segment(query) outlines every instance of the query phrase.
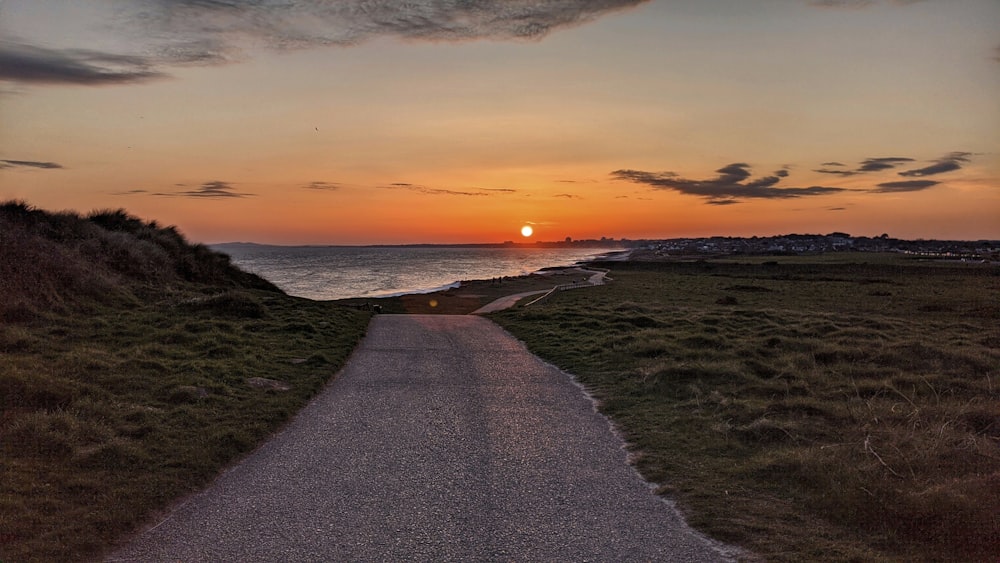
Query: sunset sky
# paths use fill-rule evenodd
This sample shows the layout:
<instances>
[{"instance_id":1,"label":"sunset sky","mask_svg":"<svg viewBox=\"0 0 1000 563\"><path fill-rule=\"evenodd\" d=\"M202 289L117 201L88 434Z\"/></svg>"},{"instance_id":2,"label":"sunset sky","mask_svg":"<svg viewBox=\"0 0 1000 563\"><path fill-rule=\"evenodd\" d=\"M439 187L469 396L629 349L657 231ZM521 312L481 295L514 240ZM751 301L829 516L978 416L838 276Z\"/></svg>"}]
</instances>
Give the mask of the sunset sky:
<instances>
[{"instance_id":1,"label":"sunset sky","mask_svg":"<svg viewBox=\"0 0 1000 563\"><path fill-rule=\"evenodd\" d=\"M0 199L21 199L46 210L123 208L145 219L175 225L192 240L209 243L240 241L283 244L447 243L522 240L521 227L532 225L535 240L763 235L836 232L905 238L1000 239L1000 0L433 0L0 0Z\"/></svg>"}]
</instances>

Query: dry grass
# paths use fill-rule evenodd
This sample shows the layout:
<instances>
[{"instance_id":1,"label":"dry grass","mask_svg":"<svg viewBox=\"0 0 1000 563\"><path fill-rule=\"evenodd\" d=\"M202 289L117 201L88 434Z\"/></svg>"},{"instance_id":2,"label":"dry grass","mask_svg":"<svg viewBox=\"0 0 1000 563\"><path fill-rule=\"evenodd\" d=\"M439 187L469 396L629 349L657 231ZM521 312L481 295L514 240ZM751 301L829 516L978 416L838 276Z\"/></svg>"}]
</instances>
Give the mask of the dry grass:
<instances>
[{"instance_id":1,"label":"dry grass","mask_svg":"<svg viewBox=\"0 0 1000 563\"><path fill-rule=\"evenodd\" d=\"M266 282L229 266L227 257L185 242L175 230L144 223L121 212L101 212L87 219L70 214L49 214L16 202L0 205L0 356L0 561L58 561L95 559L114 542L181 495L199 489L222 468L254 448L308 400L338 370L364 332L369 315L332 304L288 297Z\"/></svg>"},{"instance_id":2,"label":"dry grass","mask_svg":"<svg viewBox=\"0 0 1000 563\"><path fill-rule=\"evenodd\" d=\"M614 285L558 295L545 303L497 314L494 318L529 344L534 352L579 376L627 435L641 471L676 499L697 527L774 560L919 559L988 560L1000 550L1000 310L996 301L1000 280L997 268L931 265L878 258L879 264L612 264Z\"/></svg>"}]
</instances>

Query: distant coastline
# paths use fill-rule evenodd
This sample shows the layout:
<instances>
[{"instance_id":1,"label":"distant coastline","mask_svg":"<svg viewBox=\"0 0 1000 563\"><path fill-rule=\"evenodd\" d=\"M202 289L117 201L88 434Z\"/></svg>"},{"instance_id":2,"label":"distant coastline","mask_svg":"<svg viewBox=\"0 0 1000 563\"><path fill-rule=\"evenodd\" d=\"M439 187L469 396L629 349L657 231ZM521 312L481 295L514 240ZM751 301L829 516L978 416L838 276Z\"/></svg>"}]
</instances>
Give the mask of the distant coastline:
<instances>
[{"instance_id":1,"label":"distant coastline","mask_svg":"<svg viewBox=\"0 0 1000 563\"><path fill-rule=\"evenodd\" d=\"M435 292L472 280L499 280L527 275L552 268L567 267L596 260L620 260L631 251L617 244L612 246L448 245L386 245L354 246L320 245L284 246L249 243L211 245L213 250L229 255L235 266L260 276L294 296L320 300L359 298L374 298Z\"/></svg>"},{"instance_id":2,"label":"distant coastline","mask_svg":"<svg viewBox=\"0 0 1000 563\"><path fill-rule=\"evenodd\" d=\"M617 239L611 238L553 241L447 244L428 243L408 244L344 245L277 245L248 242L231 242L208 245L221 251L269 248L293 248L424 249L448 248L469 249L605 249L610 252L619 251L635 251L635 256L647 259L654 256L695 256L706 257L752 255L811 255L832 252L883 252L909 254L930 258L996 262L1000 261L1000 239L958 240L919 239L915 240L897 239L884 234L875 237L855 236L840 232L825 234L793 234L769 236L738 237L724 236L671 238L667 239Z\"/></svg>"},{"instance_id":3,"label":"distant coastline","mask_svg":"<svg viewBox=\"0 0 1000 563\"><path fill-rule=\"evenodd\" d=\"M229 242L208 244L208 246L221 249L230 248L276 247L283 248L432 248L467 248L471 249L486 248L590 248L621 249L627 245L624 241L610 239L605 241L595 240L574 241L570 242L562 241L552 241L520 242L508 241L501 243L425 243L391 244L350 245L328 244L297 244L287 245L247 242Z\"/></svg>"}]
</instances>

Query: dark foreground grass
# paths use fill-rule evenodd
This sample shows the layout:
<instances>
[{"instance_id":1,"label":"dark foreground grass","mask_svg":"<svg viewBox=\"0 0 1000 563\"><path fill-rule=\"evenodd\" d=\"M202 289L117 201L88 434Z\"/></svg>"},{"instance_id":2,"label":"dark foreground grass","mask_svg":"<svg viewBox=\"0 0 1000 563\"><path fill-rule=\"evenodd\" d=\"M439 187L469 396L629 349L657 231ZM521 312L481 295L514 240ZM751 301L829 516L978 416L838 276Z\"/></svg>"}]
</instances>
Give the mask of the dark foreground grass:
<instances>
[{"instance_id":1,"label":"dark foreground grass","mask_svg":"<svg viewBox=\"0 0 1000 563\"><path fill-rule=\"evenodd\" d=\"M17 203L0 206L0 347L0 562L92 560L183 495L201 488L224 467L246 454L289 418L336 373L365 331L370 314L332 304L288 297L263 281L229 267L227 258L187 242L174 230L143 223L120 212L102 212L85 219L71 214L46 214Z\"/></svg>"},{"instance_id":2,"label":"dark foreground grass","mask_svg":"<svg viewBox=\"0 0 1000 563\"><path fill-rule=\"evenodd\" d=\"M545 302L491 316L528 344L532 351L577 375L626 435L640 471L680 504L692 524L720 539L741 545L769 560L993 560L1000 549L1000 273L996 267L965 267L878 260L882 264L711 264L609 264L614 284L556 295Z\"/></svg>"}]
</instances>

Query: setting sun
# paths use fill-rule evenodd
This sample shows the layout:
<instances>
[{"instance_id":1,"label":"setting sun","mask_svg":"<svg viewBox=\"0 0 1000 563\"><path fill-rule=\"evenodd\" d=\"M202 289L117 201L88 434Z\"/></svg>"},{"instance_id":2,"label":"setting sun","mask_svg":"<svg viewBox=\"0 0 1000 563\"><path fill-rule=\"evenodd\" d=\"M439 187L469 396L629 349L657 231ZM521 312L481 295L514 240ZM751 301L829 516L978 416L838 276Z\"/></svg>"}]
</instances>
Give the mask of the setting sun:
<instances>
[{"instance_id":1,"label":"setting sun","mask_svg":"<svg viewBox=\"0 0 1000 563\"><path fill-rule=\"evenodd\" d=\"M533 232L533 228L529 225L526 225L521 228L521 233L523 237L528 237L532 236Z\"/></svg>"}]
</instances>

